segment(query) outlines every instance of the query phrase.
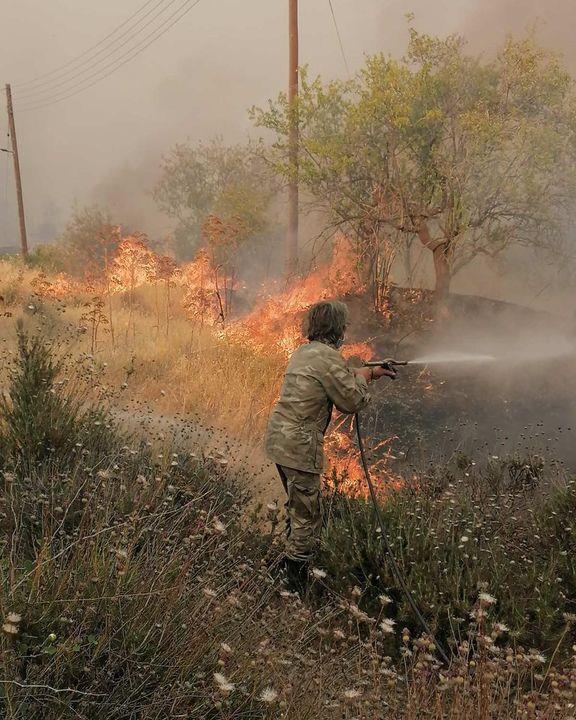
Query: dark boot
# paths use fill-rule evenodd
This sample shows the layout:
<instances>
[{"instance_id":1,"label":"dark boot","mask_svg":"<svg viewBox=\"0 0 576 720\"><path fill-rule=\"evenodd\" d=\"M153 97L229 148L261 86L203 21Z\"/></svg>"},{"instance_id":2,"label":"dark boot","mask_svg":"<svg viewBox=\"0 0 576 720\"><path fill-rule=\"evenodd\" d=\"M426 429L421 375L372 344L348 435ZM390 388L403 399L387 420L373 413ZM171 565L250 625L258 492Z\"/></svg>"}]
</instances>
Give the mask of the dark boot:
<instances>
[{"instance_id":1,"label":"dark boot","mask_svg":"<svg viewBox=\"0 0 576 720\"><path fill-rule=\"evenodd\" d=\"M295 559L287 556L284 560L284 583L289 591L298 593L302 598L306 593L308 588L309 578L309 560L305 559Z\"/></svg>"}]
</instances>

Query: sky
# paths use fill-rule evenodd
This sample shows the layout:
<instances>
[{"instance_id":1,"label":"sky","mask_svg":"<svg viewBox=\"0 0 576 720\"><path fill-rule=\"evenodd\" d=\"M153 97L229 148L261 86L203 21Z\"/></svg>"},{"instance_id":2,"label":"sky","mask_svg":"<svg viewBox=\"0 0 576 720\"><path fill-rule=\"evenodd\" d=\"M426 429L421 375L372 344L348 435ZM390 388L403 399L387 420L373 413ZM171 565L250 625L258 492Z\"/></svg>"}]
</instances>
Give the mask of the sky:
<instances>
[{"instance_id":1,"label":"sky","mask_svg":"<svg viewBox=\"0 0 576 720\"><path fill-rule=\"evenodd\" d=\"M12 82L29 228L32 242L49 241L62 230L73 206L98 202L111 208L114 218L157 236L170 232L170 222L156 211L150 193L158 177L162 157L176 142L195 141L221 135L229 142L242 141L251 130L247 108L264 103L285 87L287 76L287 0L202 0L176 25L132 61L90 89L60 103L30 111L25 108L54 100L63 88L23 84L70 61L103 38L143 5L145 0L0 0L4 36L0 48L0 83ZM361 66L365 55L383 51L399 57L405 49L407 38L406 13L414 13L417 29L442 35L460 31L469 38L472 51L491 53L508 32L521 33L534 26L543 43L571 54L576 1L572 0L548 0L545 7L533 0L332 0L347 61L352 72ZM327 0L300 0L300 63L325 76L346 76L346 69ZM16 206L10 155L0 154L0 246L17 243ZM0 106L1 147L6 147L6 113ZM183 0L164 0L166 18ZM99 69L89 63L79 69L86 75ZM58 84L60 76L46 78Z\"/></svg>"}]
</instances>

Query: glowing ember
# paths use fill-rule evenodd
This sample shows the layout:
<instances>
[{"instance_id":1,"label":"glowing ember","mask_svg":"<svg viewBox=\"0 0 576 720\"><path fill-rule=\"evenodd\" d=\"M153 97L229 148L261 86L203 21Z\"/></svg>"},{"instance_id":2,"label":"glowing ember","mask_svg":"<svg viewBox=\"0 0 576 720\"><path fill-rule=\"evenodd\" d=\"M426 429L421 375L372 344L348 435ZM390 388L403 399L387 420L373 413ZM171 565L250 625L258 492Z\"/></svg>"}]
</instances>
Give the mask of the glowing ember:
<instances>
[{"instance_id":1,"label":"glowing ember","mask_svg":"<svg viewBox=\"0 0 576 720\"><path fill-rule=\"evenodd\" d=\"M326 436L325 447L328 460L328 469L327 476L329 484L336 489L351 497L367 497L369 492L360 459L358 450L348 434L336 428ZM392 490L396 490L402 487L404 483L402 477L392 472L388 465L390 457L388 447L395 438L387 438L371 448L372 452L380 451L378 460L371 465L370 473L378 495L384 497Z\"/></svg>"},{"instance_id":2,"label":"glowing ember","mask_svg":"<svg viewBox=\"0 0 576 720\"><path fill-rule=\"evenodd\" d=\"M181 270L181 283L185 291L183 305L190 318L204 324L212 326L225 321L224 300L221 293L222 278L218 275L218 268L214 266L209 254L206 250L200 250L193 261L184 265Z\"/></svg>"}]
</instances>

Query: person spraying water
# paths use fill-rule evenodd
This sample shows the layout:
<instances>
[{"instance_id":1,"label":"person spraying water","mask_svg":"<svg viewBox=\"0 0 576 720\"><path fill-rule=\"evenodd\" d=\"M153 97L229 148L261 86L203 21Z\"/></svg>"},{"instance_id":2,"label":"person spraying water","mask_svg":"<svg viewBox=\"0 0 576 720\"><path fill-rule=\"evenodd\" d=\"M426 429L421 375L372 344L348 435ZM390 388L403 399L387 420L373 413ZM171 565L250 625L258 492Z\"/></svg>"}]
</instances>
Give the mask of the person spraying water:
<instances>
[{"instance_id":1,"label":"person spraying water","mask_svg":"<svg viewBox=\"0 0 576 720\"><path fill-rule=\"evenodd\" d=\"M376 365L354 369L349 368L340 352L348 324L348 310L344 303L337 301L324 301L311 306L307 319L307 342L296 350L289 361L279 399L269 419L265 443L267 455L275 464L286 495L286 556L283 563L289 585L296 590L305 586L308 575L308 566L314 556L322 526L321 474L324 470L324 436L328 428L334 406L343 413L354 414L364 409L370 401L368 384L382 377L395 378L396 372L393 368Z\"/></svg>"},{"instance_id":2,"label":"person spraying water","mask_svg":"<svg viewBox=\"0 0 576 720\"><path fill-rule=\"evenodd\" d=\"M339 350L343 343L348 323L347 305L338 301L323 301L311 307L308 314L307 343L298 348L289 361L279 399L270 417L266 435L266 453L275 464L287 497L285 505L287 546L282 568L289 588L300 593L305 591L309 575L309 566L319 541L322 524L321 474L324 469L323 442L335 406L340 412L354 415L362 464L381 532L379 534L397 581L425 632L434 640L434 634L422 614L406 583L387 538L380 510L366 460L358 413L370 403L368 384L382 377L396 378L396 366L409 365L408 361L389 360L366 363L363 367L354 369L348 367ZM435 641L440 656L447 665L450 660L441 645Z\"/></svg>"}]
</instances>

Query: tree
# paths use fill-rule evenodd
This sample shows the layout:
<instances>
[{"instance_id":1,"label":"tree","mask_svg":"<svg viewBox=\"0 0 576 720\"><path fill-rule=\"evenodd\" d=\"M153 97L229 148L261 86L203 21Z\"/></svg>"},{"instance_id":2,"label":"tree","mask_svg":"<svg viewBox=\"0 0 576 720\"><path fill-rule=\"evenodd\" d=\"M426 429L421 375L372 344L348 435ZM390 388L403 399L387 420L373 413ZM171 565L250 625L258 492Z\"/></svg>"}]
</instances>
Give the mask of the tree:
<instances>
[{"instance_id":1,"label":"tree","mask_svg":"<svg viewBox=\"0 0 576 720\"><path fill-rule=\"evenodd\" d=\"M65 252L67 269L76 274L100 274L104 269L109 257L114 253L121 241L121 235L119 227L112 224L109 213L98 205L74 208L70 219L64 231L58 240L58 244Z\"/></svg>"},{"instance_id":2,"label":"tree","mask_svg":"<svg viewBox=\"0 0 576 720\"><path fill-rule=\"evenodd\" d=\"M574 98L572 82L555 56L538 48L531 39L509 41L495 60L487 61L466 55L464 41L455 35L442 40L412 31L406 58L399 61L380 55L372 56L355 79L347 82L310 81L303 71L299 105L301 128L300 178L315 204L330 214L333 225L354 233L376 297L383 289L377 285L388 280L385 270L396 252L410 246L415 236L433 260L438 298L447 295L453 275L481 253L495 258L513 243L540 244L545 232L550 238L561 206L574 188ZM277 133L270 160L282 176L291 176L287 160L289 107L284 94L265 109L253 109L255 123Z\"/></svg>"},{"instance_id":3,"label":"tree","mask_svg":"<svg viewBox=\"0 0 576 720\"><path fill-rule=\"evenodd\" d=\"M194 146L180 144L174 147L162 165L162 177L154 191L154 197L161 210L177 221L175 232L176 250L180 259L187 260L192 258L202 243L203 237L202 229L209 215L217 215L223 222L240 221L243 229L239 242L245 242L264 232L268 225L268 209L276 190L276 181L261 159L250 146L226 146L218 139L207 144L201 143Z\"/></svg>"}]
</instances>

